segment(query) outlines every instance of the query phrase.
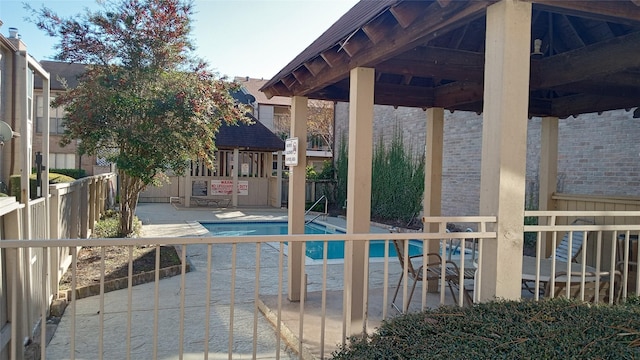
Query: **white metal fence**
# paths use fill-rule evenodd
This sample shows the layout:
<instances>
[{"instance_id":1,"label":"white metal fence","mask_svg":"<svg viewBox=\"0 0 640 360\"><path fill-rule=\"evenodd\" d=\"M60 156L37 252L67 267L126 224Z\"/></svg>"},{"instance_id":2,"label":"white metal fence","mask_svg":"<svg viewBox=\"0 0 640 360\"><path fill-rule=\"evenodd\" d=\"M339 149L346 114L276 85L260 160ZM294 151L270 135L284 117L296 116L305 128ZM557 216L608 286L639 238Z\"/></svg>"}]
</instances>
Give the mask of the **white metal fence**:
<instances>
[{"instance_id":1,"label":"white metal fence","mask_svg":"<svg viewBox=\"0 0 640 360\"><path fill-rule=\"evenodd\" d=\"M71 323L68 338L63 340L68 349L42 349L41 358L162 358L172 354L182 358L188 354L207 354L212 357L226 352L231 359L241 344L252 344L248 356L257 357L266 352L278 358L287 352L287 346L264 321L259 309L266 312L261 297L277 297L277 303L271 309L275 316L273 320L277 329L282 331L283 321L282 309L286 295L282 290L287 288L285 243L315 241L327 242L384 240L386 251L384 261L373 261L368 264L365 279L371 291L362 300L364 304L376 303L383 311L362 320L366 323L379 324L381 320L393 315L389 310L390 293L403 270L389 252L391 241L410 238L416 241L440 243L457 234L443 232L438 233L295 235L286 236L179 238L33 240L29 241L9 240L0 242L0 249L37 249L47 254L62 246L72 248L72 287L75 286L76 248L82 246L125 246L156 245L156 265L159 265L159 245L175 245L182 249L182 271L176 293L169 295L159 279L159 271L156 267L153 298L138 298L132 286L132 271L129 272L129 287L119 294L120 299L116 301L104 293L104 272L100 278L101 291L94 301L95 311L89 320L86 311L77 307L76 292L72 291L67 316ZM326 305L327 293L343 290L344 276L343 264L327 262L326 258L302 269L307 294L318 292L324 300L319 303L304 299L299 302L298 353L306 353L303 344L315 343L322 357L328 355L324 343L336 329L343 329L338 335L338 342L344 342L348 334L344 328L346 312ZM311 325L312 321L303 315L309 311L323 312L322 323ZM187 280L197 274L185 273L188 253L190 263L202 276L195 280ZM490 232L465 233L466 237L495 238L495 234ZM153 307L144 309L144 319L140 319L140 304L153 302ZM439 291L443 294L430 305L445 303L444 284ZM304 326L311 326L319 331L310 336ZM237 324L246 321L248 316L253 318L251 326ZM77 337L88 333L93 335L78 342ZM271 349L264 349L265 341L274 345ZM14 295L10 303L17 304L20 299ZM404 282L404 293L406 298L408 282ZM447 218L440 218L440 222L446 226ZM336 346L334 342L329 344L329 350ZM47 338L43 327L41 337Z\"/></svg>"},{"instance_id":2,"label":"white metal fence","mask_svg":"<svg viewBox=\"0 0 640 360\"><path fill-rule=\"evenodd\" d=\"M538 225L525 225L525 232L535 233L535 268L532 278L534 298L538 300L542 294L548 297L562 296L590 300L597 303L603 301L611 303L624 299L631 293L638 294L640 287L640 273L638 269L638 239L640 232L640 211L526 211L525 216L537 219ZM549 273L554 276L544 276L545 266L550 268ZM566 255L560 256L559 252L564 249L568 252L568 261ZM559 295L555 293L559 285L561 287ZM547 293L542 292L545 287Z\"/></svg>"},{"instance_id":3,"label":"white metal fence","mask_svg":"<svg viewBox=\"0 0 640 360\"><path fill-rule=\"evenodd\" d=\"M41 349L41 358L203 358L272 358L325 357L351 333L347 298L350 289L345 288L345 268L343 263L328 261L326 251L322 261L309 261L300 271L305 296L297 303L287 301L288 270L285 243L316 241L324 242L324 250L329 242L342 241L367 242L384 241L384 260L371 260L365 264L365 295L361 301L366 310L362 328L371 330L383 320L398 314L391 302L399 277L408 271L409 251L404 251L404 269L398 257L390 253L393 242L410 239L421 245L423 254L434 250L443 254L454 238L461 249L471 248L468 243L478 240L480 250L483 242L496 240L494 217L438 217L425 219L425 227L432 230L428 233L352 234L221 237L150 238L124 239L2 240L0 248L17 253L34 250L41 251L45 260L60 248L71 248L72 287L75 287L76 249L82 246L123 246L132 251L134 246L155 246L156 266L154 282L134 287L132 270L128 271L128 288L110 293L104 293L104 256L102 257L99 295L79 301L73 290L65 318L67 332L56 333L56 341ZM527 212L527 216L538 217L540 225L526 225L524 231L536 233L536 251L533 284L534 289L544 289L542 265L546 259L544 239L548 236L550 254L565 233L584 233L584 250L574 265L551 260L552 272L578 269L578 297L584 298L587 286L593 279L587 274L592 268L599 272L621 273L621 284L610 278L607 292L619 288L622 300L637 289L640 281L637 272L637 240L640 224L610 225L564 225L572 219L609 217L640 219L640 212ZM442 272L434 287L420 283L411 302L407 302L414 280L407 277L400 283L398 304L401 311L414 311L443 304L454 304L447 290L446 272ZM474 257L462 250L458 258L451 258L457 265L457 305L464 305L463 292L470 289L476 297L484 277L474 269L482 267L482 251ZM180 276L160 281L159 258L161 245L178 246L183 266ZM465 223L473 229L469 232L446 232L447 223ZM17 319L20 299L19 291L11 291L12 318ZM429 279L427 261L424 257L413 263L424 279ZM555 295L535 290L532 299ZM11 337L12 348L21 347L20 339ZM474 279L466 278L469 267L473 267ZM46 294L46 285L43 281L41 294ZM41 337L46 338L46 328L42 328ZM187 274L187 262L194 270ZM442 256L441 265L446 265L447 258ZM10 266L20 267L19 261ZM10 273L20 274L17 268Z\"/></svg>"}]
</instances>

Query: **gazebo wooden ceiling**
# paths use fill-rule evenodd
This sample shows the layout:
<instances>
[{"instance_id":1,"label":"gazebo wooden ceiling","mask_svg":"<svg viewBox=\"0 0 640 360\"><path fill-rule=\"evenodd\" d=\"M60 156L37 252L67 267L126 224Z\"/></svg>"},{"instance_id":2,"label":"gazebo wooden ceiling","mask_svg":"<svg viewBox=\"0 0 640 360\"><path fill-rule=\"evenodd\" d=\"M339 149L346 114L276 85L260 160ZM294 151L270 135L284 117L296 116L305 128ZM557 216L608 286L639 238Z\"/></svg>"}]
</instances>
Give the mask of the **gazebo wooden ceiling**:
<instances>
[{"instance_id":1,"label":"gazebo wooden ceiling","mask_svg":"<svg viewBox=\"0 0 640 360\"><path fill-rule=\"evenodd\" d=\"M439 107L451 110L482 112L486 8L497 1L459 1L447 0L427 1L377 0L359 2L314 42L260 89L268 96L304 96L314 99L349 101L349 71L356 67L371 67L376 69L375 104L428 108ZM573 115L617 109L630 109L640 106L640 0L596 1L532 0L531 60L529 116L552 116L563 118ZM539 53L534 46L534 39L542 40Z\"/></svg>"}]
</instances>

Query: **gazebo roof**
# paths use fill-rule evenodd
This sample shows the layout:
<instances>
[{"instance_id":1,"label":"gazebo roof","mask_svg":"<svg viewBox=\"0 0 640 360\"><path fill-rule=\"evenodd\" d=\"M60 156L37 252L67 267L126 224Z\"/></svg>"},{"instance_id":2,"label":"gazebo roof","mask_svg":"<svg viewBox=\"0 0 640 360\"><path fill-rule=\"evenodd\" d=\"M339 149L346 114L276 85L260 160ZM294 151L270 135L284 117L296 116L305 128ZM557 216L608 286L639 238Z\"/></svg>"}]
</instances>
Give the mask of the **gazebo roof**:
<instances>
[{"instance_id":1,"label":"gazebo roof","mask_svg":"<svg viewBox=\"0 0 640 360\"><path fill-rule=\"evenodd\" d=\"M446 109L482 112L485 49L486 8L497 1L458 1L446 0L428 1L379 0L359 2L260 89L268 96L306 96L310 98L338 101L349 101L349 70L359 66L376 68L375 104L416 107L441 107ZM628 109L640 106L640 0L598 1L530 0L532 4L530 93L529 112L530 116L556 116L562 118L573 115L617 109ZM539 52L534 45L535 39L541 39Z\"/></svg>"},{"instance_id":2,"label":"gazebo roof","mask_svg":"<svg viewBox=\"0 0 640 360\"><path fill-rule=\"evenodd\" d=\"M223 123L220 127L215 141L216 145L219 149L229 149L240 148L240 150L253 151L262 151L271 152L283 150L285 146L284 141L272 132L263 124L250 114L246 114L254 123L250 125L240 122L235 125L230 125Z\"/></svg>"}]
</instances>

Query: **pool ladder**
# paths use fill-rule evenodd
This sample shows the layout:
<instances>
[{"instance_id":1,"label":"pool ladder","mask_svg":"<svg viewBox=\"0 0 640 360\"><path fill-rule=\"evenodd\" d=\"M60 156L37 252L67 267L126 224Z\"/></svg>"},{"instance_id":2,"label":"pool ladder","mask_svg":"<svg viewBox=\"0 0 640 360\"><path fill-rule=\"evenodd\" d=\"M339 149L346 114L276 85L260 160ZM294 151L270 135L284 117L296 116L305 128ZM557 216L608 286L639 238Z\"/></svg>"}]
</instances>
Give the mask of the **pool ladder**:
<instances>
[{"instance_id":1,"label":"pool ladder","mask_svg":"<svg viewBox=\"0 0 640 360\"><path fill-rule=\"evenodd\" d=\"M306 218L306 215L319 203L324 199L324 213L320 213L316 215L313 219L306 221L305 220L305 225L310 223L317 219L319 217L324 216L326 220L326 218L328 214L328 200L326 196L322 195L304 214Z\"/></svg>"}]
</instances>

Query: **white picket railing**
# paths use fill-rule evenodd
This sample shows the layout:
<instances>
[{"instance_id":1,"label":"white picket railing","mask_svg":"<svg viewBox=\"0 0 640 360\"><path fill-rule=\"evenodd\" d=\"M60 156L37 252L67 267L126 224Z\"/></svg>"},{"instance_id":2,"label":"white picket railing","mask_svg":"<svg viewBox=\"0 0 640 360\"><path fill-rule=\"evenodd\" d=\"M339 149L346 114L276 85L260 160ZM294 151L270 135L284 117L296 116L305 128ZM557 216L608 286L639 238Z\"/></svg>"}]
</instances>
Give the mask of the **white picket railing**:
<instances>
[{"instance_id":1,"label":"white picket railing","mask_svg":"<svg viewBox=\"0 0 640 360\"><path fill-rule=\"evenodd\" d=\"M626 298L631 292L638 294L640 287L640 273L638 269L638 236L640 232L640 211L526 211L524 216L538 218L538 225L525 225L525 231L536 234L536 250L535 263L536 269L532 281L536 290L545 287L550 291L545 296L569 296L571 285L578 291L578 298L585 300L585 290L591 288L595 293L594 302L602 301L602 298L611 303ZM551 274L564 273L573 273L573 276L559 277L560 282L566 282L562 293L555 294L556 276L552 276L548 281L542 281L541 268L543 263L550 264ZM567 240L566 248L571 249L575 247L572 242L576 239L581 242L580 251L574 256L568 256L574 260L567 262L560 261L556 253L559 249L563 238ZM605 281L607 294L600 294L601 281ZM541 291L534 291L534 298L538 301Z\"/></svg>"},{"instance_id":2,"label":"white picket railing","mask_svg":"<svg viewBox=\"0 0 640 360\"><path fill-rule=\"evenodd\" d=\"M284 250L285 243L315 241L330 242L339 241L367 242L383 240L387 249L393 240L411 239L422 243L423 252L445 248L449 239L461 239L461 249L466 249L465 239L479 239L479 250L485 241L496 241L493 217L436 217L424 219L426 228L438 228L430 233L293 235L238 237L202 237L111 239L44 239L0 241L0 249L18 257L10 263L12 276L20 276L20 257L31 252L42 252L42 277L46 277L47 259L61 249L71 249L71 274L74 281L78 247L87 246L123 246L131 250L133 246L156 246L155 283L145 285L146 292L133 287L133 274L129 272L127 288L115 293L104 293L104 271L101 277L99 295L79 301L72 290L65 318L69 322L68 333L57 333L58 342L41 350L41 358L157 358L194 356L217 357L305 357L305 354L323 358L349 335L348 309L330 303L331 294L349 292L344 287L344 265L323 260L309 263L300 270L306 297L293 305L299 308L293 320L285 309L291 306L286 297L288 267ZM548 235L552 245L556 245L566 232L587 232L583 251L574 265L552 261L552 273L578 267L580 287L584 288L591 279L586 274L588 269L621 273L621 284L613 280L608 291L619 288L623 299L640 287L640 278L637 271L637 239L640 229L640 212L561 212L527 211L526 216L538 217L540 225L525 225L524 231L537 233L536 273L533 282L536 289L542 288L540 265L545 257L543 241ZM362 320L365 329L372 329L385 319L399 314L391 308L390 300L400 275L407 270L400 267L398 259L387 252L383 261L371 261L366 264L364 306L371 309ZM445 282L440 280L435 297L428 286L420 286L410 304L403 304L403 311L413 311L453 302L447 294ZM160 281L159 252L162 245L179 247L183 266L180 276ZM466 266L482 267L482 251L470 266L464 251L457 260L460 271L459 288L481 289L483 277L478 273L471 283L463 277ZM625 225L568 225L573 218L625 218ZM15 287L9 291L13 319L21 319L24 315L17 312L21 301L18 277L10 283ZM447 223L462 223L478 230L469 232L446 232ZM400 289L400 299L406 299L412 282L404 280ZM41 295L47 293L47 282L41 282L39 307L51 300ZM21 348L21 340L11 336L11 349ZM294 340L280 338L287 332L293 333ZM193 273L186 273L188 263L196 269ZM460 293L456 304L463 306L463 297ZM537 301L541 294L536 290L532 296ZM40 315L42 324L46 322L46 315ZM40 334L46 339L46 326ZM295 355L288 352L290 347L295 349Z\"/></svg>"},{"instance_id":3,"label":"white picket railing","mask_svg":"<svg viewBox=\"0 0 640 360\"><path fill-rule=\"evenodd\" d=\"M71 323L69 338L64 341L70 345L66 353L46 353L43 348L41 357L100 358L104 355L126 358L157 358L167 355L167 343L174 344L175 355L180 357L188 353L211 353L228 352L230 359L237 345L233 337L247 337L245 333L235 333L234 320L247 310L247 301L253 302L252 311L255 324L251 338L253 343L253 357L257 356L263 336L272 336L258 330L260 299L262 295L279 296L279 301L274 310L282 307L282 289L286 289L286 257L283 253L284 242L331 241L368 241L384 239L388 249L390 241L410 238L418 241L442 243L444 239L455 237L455 233L437 232L437 233L296 235L280 236L167 238L34 240L27 241L7 240L0 242L0 249L39 249L46 255L60 247L72 249L72 283L75 278L76 249L81 246L124 246L155 245L158 253L160 244L181 247L182 264L187 264L187 254L193 249L198 255L191 256L190 260L198 271L206 269L206 277L196 285L186 283L185 265L183 266L175 310L180 314L175 325L179 329L171 336L167 336L165 310L162 304L166 299L162 294L158 268L155 274L156 278L152 311L147 316L154 321L145 325L142 334L138 328L140 324L133 295L132 274L129 272L129 286L126 292L126 305L115 312L126 313L125 318L113 324L114 309L109 309L109 301L104 291L104 273L101 278L101 290L95 315L90 327L86 321L86 314L80 315L77 308L76 292L72 291L67 310ZM369 263L366 279L371 289L383 287L381 298L363 298L363 303L382 302L383 318L388 318L389 284L395 284L402 270L397 264L397 260L387 255L385 260ZM308 280L306 293L319 291L325 296L329 291L343 290L343 264L329 264L326 259L320 264L306 266L302 270ZM192 309L199 309L196 327L206 332L200 336L199 347L184 339L194 339L193 324L187 322L194 317ZM304 353L303 344L309 341L320 344L320 352L324 354L324 343L318 338L306 340L301 316L300 321L299 353ZM220 327L212 318L221 311L220 306L228 313L225 321L228 325L222 335ZM123 334L120 344L124 344L123 349L113 349L113 339L105 337L106 332L112 338L114 333ZM487 232L464 233L466 237L495 238L495 233ZM93 334L91 343L75 341L79 331ZM210 337L224 338L228 346L224 349L219 347L220 341L201 341ZM280 357L280 337L276 337L275 356ZM337 315L346 323L344 312L340 314L326 314L333 318ZM325 334L327 324L323 323L318 335ZM300 301L300 312L305 313L304 301ZM444 228L449 218L440 218ZM20 299L16 296L10 300L15 305ZM141 344L130 339L147 339ZM267 244L280 244L278 250ZM343 332L341 341L345 342L347 334ZM437 303L442 304L446 301L442 296ZM276 317L275 323L280 324L282 320ZM195 295L190 287L197 287ZM476 219L463 218L472 222ZM206 258L198 257L207 253Z\"/></svg>"}]
</instances>

